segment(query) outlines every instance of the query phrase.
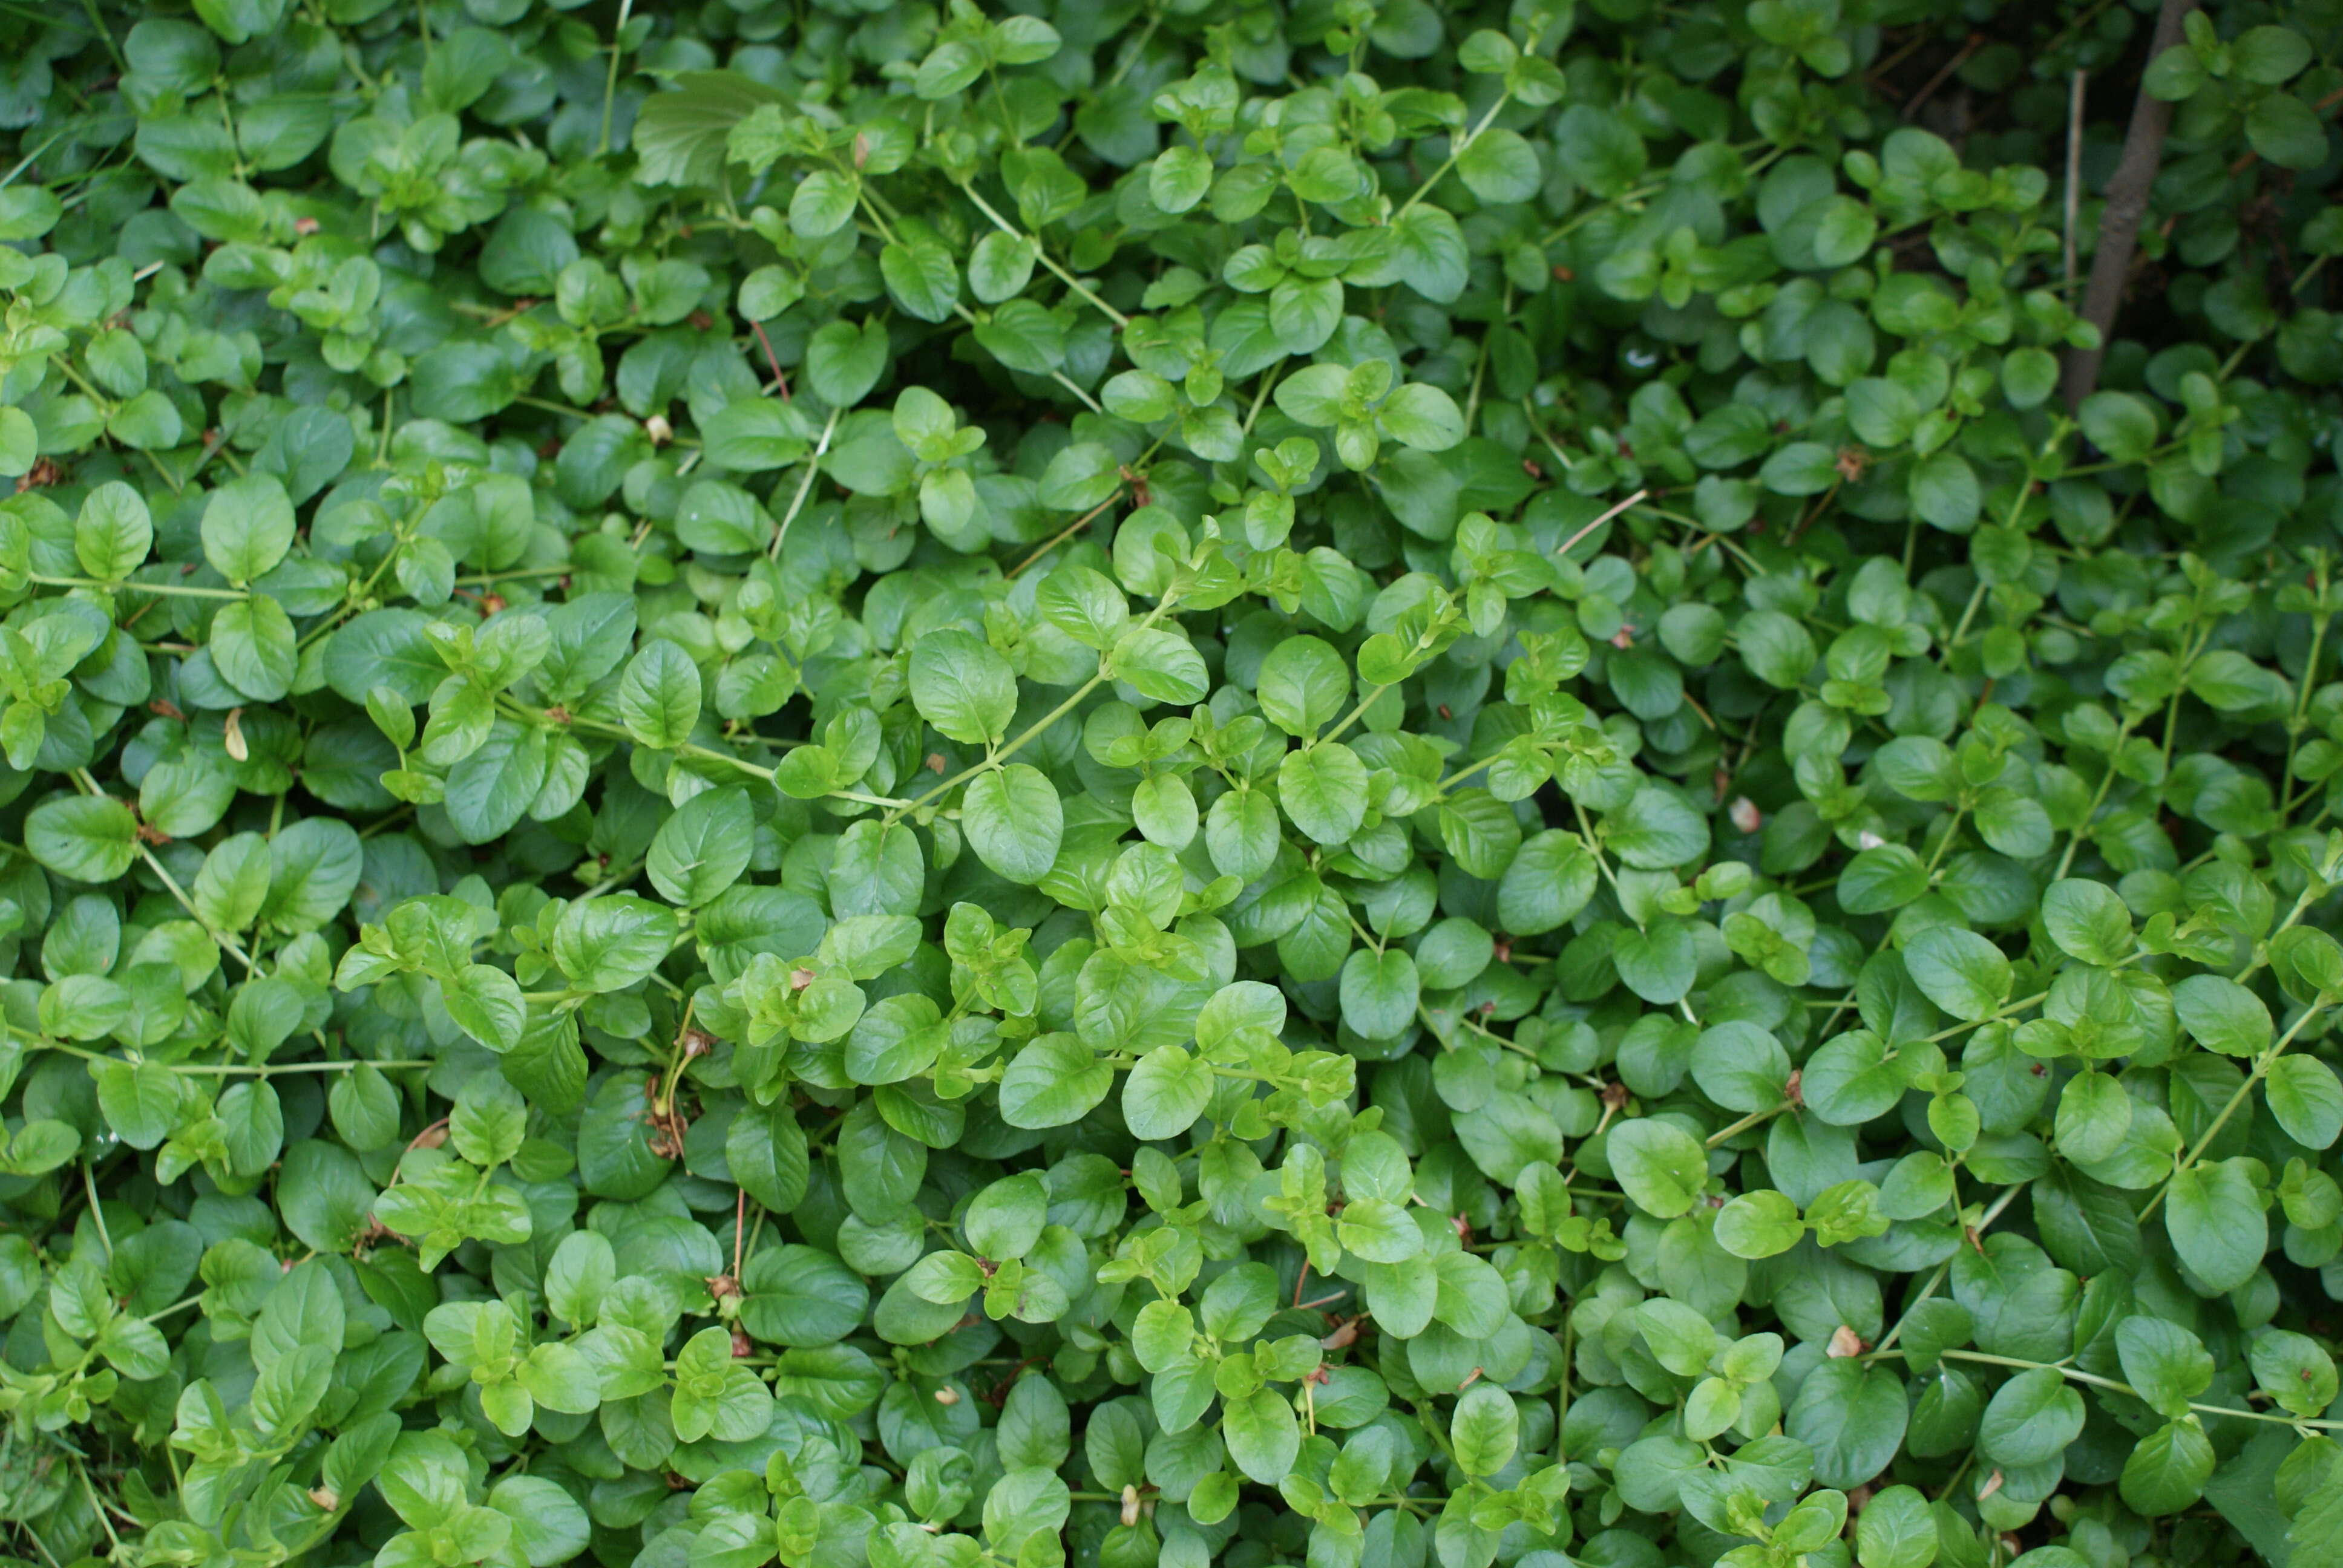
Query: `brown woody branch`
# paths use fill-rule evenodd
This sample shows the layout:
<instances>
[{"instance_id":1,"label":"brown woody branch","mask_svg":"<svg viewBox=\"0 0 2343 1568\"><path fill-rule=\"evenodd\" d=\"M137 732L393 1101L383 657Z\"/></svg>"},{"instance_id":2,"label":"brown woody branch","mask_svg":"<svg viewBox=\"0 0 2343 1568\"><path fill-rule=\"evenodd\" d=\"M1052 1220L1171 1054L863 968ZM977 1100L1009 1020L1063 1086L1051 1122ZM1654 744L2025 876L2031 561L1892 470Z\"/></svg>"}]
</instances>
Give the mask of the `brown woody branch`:
<instances>
[{"instance_id":1,"label":"brown woody branch","mask_svg":"<svg viewBox=\"0 0 2343 1568\"><path fill-rule=\"evenodd\" d=\"M2081 316L2098 331L2099 347L2067 351L2060 391L2071 410L2094 390L2123 297L2139 228L2147 210L2171 116L2171 105L2147 92L2144 73L2117 168L2107 192ZM2183 41L2185 20L2198 0L2163 0L2147 58L2149 66L2167 51Z\"/></svg>"}]
</instances>

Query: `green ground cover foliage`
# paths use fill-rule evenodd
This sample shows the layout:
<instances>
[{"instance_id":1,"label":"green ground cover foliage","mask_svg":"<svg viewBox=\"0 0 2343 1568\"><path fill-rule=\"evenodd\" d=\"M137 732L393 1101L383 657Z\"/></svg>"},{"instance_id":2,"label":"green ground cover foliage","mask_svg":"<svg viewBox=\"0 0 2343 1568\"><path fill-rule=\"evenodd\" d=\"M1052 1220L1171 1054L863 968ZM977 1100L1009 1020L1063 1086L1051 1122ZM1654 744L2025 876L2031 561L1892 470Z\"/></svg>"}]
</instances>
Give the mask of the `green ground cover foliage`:
<instances>
[{"instance_id":1,"label":"green ground cover foliage","mask_svg":"<svg viewBox=\"0 0 2343 1568\"><path fill-rule=\"evenodd\" d=\"M2343 1563L2338 1392L2343 744L2338 150L2343 5L2218 0L2159 54L2130 0L729 0L690 6L558 0L8 0L0 5L0 1551L43 1568L1932 1568ZM2171 116L2115 330L2080 314L2141 85ZM2104 345L2096 381L2060 388L2062 358Z\"/></svg>"}]
</instances>

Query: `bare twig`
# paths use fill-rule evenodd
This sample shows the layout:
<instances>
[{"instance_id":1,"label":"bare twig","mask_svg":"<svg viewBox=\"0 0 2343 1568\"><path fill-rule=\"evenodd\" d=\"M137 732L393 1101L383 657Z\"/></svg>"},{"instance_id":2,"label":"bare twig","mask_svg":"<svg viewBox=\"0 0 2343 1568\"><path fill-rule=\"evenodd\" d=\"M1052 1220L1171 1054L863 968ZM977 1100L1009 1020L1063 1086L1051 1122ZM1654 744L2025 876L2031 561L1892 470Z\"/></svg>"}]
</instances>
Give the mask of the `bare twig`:
<instances>
[{"instance_id":1,"label":"bare twig","mask_svg":"<svg viewBox=\"0 0 2343 1568\"><path fill-rule=\"evenodd\" d=\"M1901 116L1908 122L1926 102L1986 41L1983 33L1972 33L1960 50L1925 84L1906 105Z\"/></svg>"},{"instance_id":2,"label":"bare twig","mask_svg":"<svg viewBox=\"0 0 2343 1568\"><path fill-rule=\"evenodd\" d=\"M2148 93L2144 83L2137 97L2118 166L2107 192L2081 316L2098 330L2098 347L2068 350L2062 377L2062 396L2071 410L2094 390L2121 303L2140 226L2147 209L2171 116L2171 105ZM2147 57L2149 65L2183 39L2185 18L2197 6L2197 0L2163 0Z\"/></svg>"},{"instance_id":3,"label":"bare twig","mask_svg":"<svg viewBox=\"0 0 2343 1568\"><path fill-rule=\"evenodd\" d=\"M752 319L749 323L772 370L775 386L782 401L791 401L791 393L784 372L761 323Z\"/></svg>"},{"instance_id":4,"label":"bare twig","mask_svg":"<svg viewBox=\"0 0 2343 1568\"><path fill-rule=\"evenodd\" d=\"M842 414L843 409L832 408L816 447L807 458L805 471L791 502L778 525L776 534L769 548L769 556L777 560L790 525L805 505Z\"/></svg>"},{"instance_id":5,"label":"bare twig","mask_svg":"<svg viewBox=\"0 0 2343 1568\"><path fill-rule=\"evenodd\" d=\"M1084 514L1020 562L1005 574L1005 580L1014 578L1059 545L1086 526L1122 498L1124 491L1120 487L1108 498Z\"/></svg>"},{"instance_id":6,"label":"bare twig","mask_svg":"<svg viewBox=\"0 0 2343 1568\"><path fill-rule=\"evenodd\" d=\"M1649 493L1647 489L1639 488L1636 492L1610 508L1579 529L1554 552L1558 555L1567 555L1568 551L1604 525L1646 498Z\"/></svg>"},{"instance_id":7,"label":"bare twig","mask_svg":"<svg viewBox=\"0 0 2343 1568\"><path fill-rule=\"evenodd\" d=\"M1921 29L1884 59L1877 62L1865 73L1865 79L1875 85L1906 58L1928 42L1930 35L1926 30Z\"/></svg>"},{"instance_id":8,"label":"bare twig","mask_svg":"<svg viewBox=\"0 0 2343 1568\"><path fill-rule=\"evenodd\" d=\"M2079 68L2074 71L2071 77L2068 136L2064 209L2063 255L2065 281L2071 289L2077 271L2077 235L2081 186L2081 158L2087 72Z\"/></svg>"}]
</instances>

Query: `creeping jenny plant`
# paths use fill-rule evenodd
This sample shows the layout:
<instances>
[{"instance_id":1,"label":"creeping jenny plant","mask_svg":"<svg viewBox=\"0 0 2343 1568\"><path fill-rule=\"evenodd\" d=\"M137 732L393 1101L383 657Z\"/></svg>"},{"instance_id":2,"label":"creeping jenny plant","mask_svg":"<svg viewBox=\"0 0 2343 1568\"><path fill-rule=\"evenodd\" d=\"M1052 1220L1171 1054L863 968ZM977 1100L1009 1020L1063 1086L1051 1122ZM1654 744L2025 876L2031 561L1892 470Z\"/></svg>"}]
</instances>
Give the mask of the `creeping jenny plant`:
<instances>
[{"instance_id":1,"label":"creeping jenny plant","mask_svg":"<svg viewBox=\"0 0 2343 1568\"><path fill-rule=\"evenodd\" d=\"M2343 1000L2343 489L2336 0L2167 6L2161 53L2131 0L737 0L685 7L608 0L22 0L0 5L0 1521L12 1563L133 1568L1706 1568L2343 1564L2343 1197L2335 1020ZM2102 227L2137 234L2115 317L2084 298Z\"/></svg>"}]
</instances>

